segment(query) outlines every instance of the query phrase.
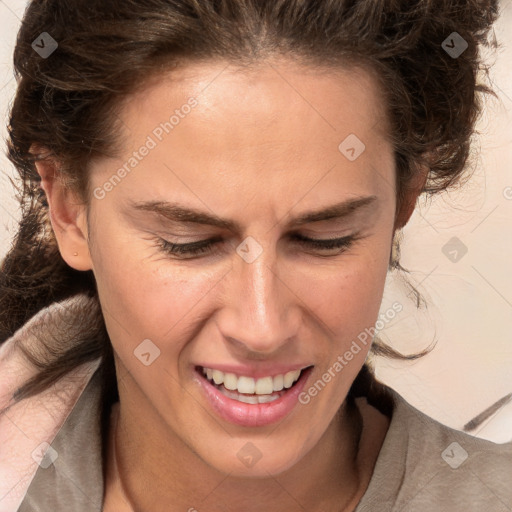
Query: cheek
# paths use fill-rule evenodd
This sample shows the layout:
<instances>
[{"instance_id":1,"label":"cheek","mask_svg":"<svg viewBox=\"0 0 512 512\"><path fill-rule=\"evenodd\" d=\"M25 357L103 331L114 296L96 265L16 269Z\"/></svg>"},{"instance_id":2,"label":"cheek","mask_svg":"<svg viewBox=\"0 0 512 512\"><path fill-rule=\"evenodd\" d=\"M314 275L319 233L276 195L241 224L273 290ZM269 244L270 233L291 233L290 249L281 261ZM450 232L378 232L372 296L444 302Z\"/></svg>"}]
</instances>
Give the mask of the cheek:
<instances>
[{"instance_id":1,"label":"cheek","mask_svg":"<svg viewBox=\"0 0 512 512\"><path fill-rule=\"evenodd\" d=\"M109 334L116 350L127 353L131 352L146 338L153 340L162 350L168 339L178 340L187 338L187 327L193 328L193 319L196 315L198 306L214 287L218 279L198 267L185 269L171 262L146 240L125 240L111 230L106 230L101 233L103 243L98 237L96 247L100 249L93 252L94 270L100 300L102 304ZM178 344L174 343L171 350L180 350Z\"/></svg>"},{"instance_id":2,"label":"cheek","mask_svg":"<svg viewBox=\"0 0 512 512\"><path fill-rule=\"evenodd\" d=\"M185 274L166 261L144 261L138 260L119 262L114 265L108 265L102 268L98 281L98 290L100 297L105 299L112 316L122 319L123 323L130 327L130 331L144 337L153 337L162 341L170 335L174 338L194 316L194 309L208 294L215 285L216 280L203 272L191 271Z\"/></svg>"},{"instance_id":3,"label":"cheek","mask_svg":"<svg viewBox=\"0 0 512 512\"><path fill-rule=\"evenodd\" d=\"M369 265L362 266L355 272L349 274L340 289L341 314L344 325L348 326L347 332L350 332L351 337L355 337L363 330L373 324L376 320L381 305L382 295L384 288L387 269L387 264L384 268L374 263L373 267ZM353 332L354 328L358 332Z\"/></svg>"},{"instance_id":4,"label":"cheek","mask_svg":"<svg viewBox=\"0 0 512 512\"><path fill-rule=\"evenodd\" d=\"M366 359L371 346L372 338L371 334L379 313L387 270L387 264L363 258L357 262L353 261L342 268L336 277L332 276L316 287L309 283L315 291L310 302L315 307L321 321L320 325L326 331L331 343L323 345L324 356L319 366L319 372L316 379L312 381L310 387L305 388L300 398L302 404L315 403L319 409L324 411L323 418L327 424L343 400Z\"/></svg>"},{"instance_id":5,"label":"cheek","mask_svg":"<svg viewBox=\"0 0 512 512\"><path fill-rule=\"evenodd\" d=\"M295 277L297 295L304 298L304 302L315 317L321 320L320 325L325 331L327 337L335 341L338 351L351 342L364 330L374 325L380 309L388 267L387 251L385 247L380 250L363 252L346 258L340 258L335 267L301 275L300 279Z\"/></svg>"}]
</instances>

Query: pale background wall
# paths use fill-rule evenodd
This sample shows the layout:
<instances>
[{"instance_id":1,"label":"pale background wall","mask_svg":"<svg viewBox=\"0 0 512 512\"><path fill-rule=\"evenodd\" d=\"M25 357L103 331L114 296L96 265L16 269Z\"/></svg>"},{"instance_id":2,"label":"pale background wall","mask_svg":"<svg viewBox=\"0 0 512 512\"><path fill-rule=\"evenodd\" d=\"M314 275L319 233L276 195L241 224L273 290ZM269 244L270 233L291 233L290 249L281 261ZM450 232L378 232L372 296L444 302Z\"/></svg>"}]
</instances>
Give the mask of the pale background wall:
<instances>
[{"instance_id":1,"label":"pale background wall","mask_svg":"<svg viewBox=\"0 0 512 512\"><path fill-rule=\"evenodd\" d=\"M403 353L413 353L426 347L436 335L439 342L431 354L415 362L405 362L376 359L377 375L396 389L411 403L424 412L450 426L460 428L469 420L502 397L512 392L512 274L511 270L512 240L512 0L504 0L502 4L502 16L495 29L496 35L503 47L493 58L496 62L492 76L499 99L487 102L486 112L479 125L480 136L477 142L482 150L476 153L473 179L460 191L442 195L429 202L422 201L405 230L402 248L402 264L411 271L409 279L415 284L429 304L428 311L417 310L398 280L390 275L382 307L382 313L395 301L400 301L405 309L380 331L383 339ZM25 2L18 0L0 0L0 125L3 148L5 139L6 111L14 93L15 82L12 76L11 53ZM19 217L8 176L13 170L2 152L0 160L0 259L7 251ZM512 400L472 434L500 442L512 439ZM458 238L458 262L451 261L443 251L443 246L454 237ZM461 257L464 245L468 252Z\"/></svg>"},{"instance_id":2,"label":"pale background wall","mask_svg":"<svg viewBox=\"0 0 512 512\"><path fill-rule=\"evenodd\" d=\"M461 191L443 195L427 204L424 200L404 230L402 265L411 270L410 277L430 304L428 313L417 311L411 301L403 302L408 307L383 334L384 339L407 354L425 348L437 333L438 344L431 354L415 362L404 363L380 359L377 362L378 376L421 410L451 426L459 428L472 418L502 397L512 392L512 273L511 268L512 244L512 81L512 0L502 1L502 16L495 28L496 37L503 47L492 59L495 63L492 78L499 100L487 101L487 108L478 127L481 152L476 154L473 178ZM472 434L502 442L512 439L512 400ZM457 237L467 248L467 253L456 262L450 261L441 250L452 237ZM388 301L404 299L406 292L401 291L394 278L390 280Z\"/></svg>"}]
</instances>

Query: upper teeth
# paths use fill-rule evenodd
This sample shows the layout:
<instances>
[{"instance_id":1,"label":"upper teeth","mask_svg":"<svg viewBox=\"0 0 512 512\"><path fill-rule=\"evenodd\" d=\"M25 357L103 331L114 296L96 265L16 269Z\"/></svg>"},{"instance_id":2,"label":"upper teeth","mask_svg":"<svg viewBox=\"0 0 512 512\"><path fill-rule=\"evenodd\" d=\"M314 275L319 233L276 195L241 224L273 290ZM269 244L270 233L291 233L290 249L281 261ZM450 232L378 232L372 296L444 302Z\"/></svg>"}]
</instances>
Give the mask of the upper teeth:
<instances>
[{"instance_id":1,"label":"upper teeth","mask_svg":"<svg viewBox=\"0 0 512 512\"><path fill-rule=\"evenodd\" d=\"M289 388L297 381L301 374L301 370L296 370L272 377L271 376L255 379L251 377L243 376L239 377L232 373L225 373L217 369L203 368L203 372L209 380L213 380L218 385L223 384L229 390L235 391L236 389L239 393L265 395L263 394L272 394L273 392L280 391L284 388Z\"/></svg>"}]
</instances>

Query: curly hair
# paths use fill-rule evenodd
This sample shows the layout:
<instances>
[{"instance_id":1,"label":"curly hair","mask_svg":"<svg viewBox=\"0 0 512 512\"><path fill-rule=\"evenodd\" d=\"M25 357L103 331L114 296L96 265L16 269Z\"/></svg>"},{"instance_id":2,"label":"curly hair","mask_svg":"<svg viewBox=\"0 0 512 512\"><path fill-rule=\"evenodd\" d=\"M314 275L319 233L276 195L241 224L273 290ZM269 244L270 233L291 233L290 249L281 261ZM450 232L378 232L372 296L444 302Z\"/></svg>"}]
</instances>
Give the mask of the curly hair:
<instances>
[{"instance_id":1,"label":"curly hair","mask_svg":"<svg viewBox=\"0 0 512 512\"><path fill-rule=\"evenodd\" d=\"M117 155L117 113L124 99L178 64L196 60L219 59L247 65L273 55L281 55L313 67L362 66L377 77L388 112L396 166L397 212L420 166L428 167L428 177L422 192L433 195L459 183L465 174L476 120L481 110L481 93L493 93L480 79L487 70L479 48L490 44L490 28L498 16L498 0L110 0L32 0L26 9L14 52L14 67L19 86L10 112L8 155L19 173L18 196L23 216L12 246L2 263L0 278L0 344L45 306L83 291L97 298L96 284L92 271L78 272L62 260L49 220L48 206L34 162L52 155L60 162L60 177L85 205L91 200L87 170L94 159ZM17 391L19 399L41 392L66 372L103 354L109 379L114 375L112 350L101 312L97 311L98 335L91 339L78 336L75 344L39 366L41 372ZM31 46L44 29L59 45L49 58L42 58ZM376 339L372 353L400 359L414 359L428 352L404 356ZM350 390L354 393L371 386L371 370L366 363ZM468 47L459 55L450 54L442 44L455 34ZM396 257L392 259L389 268L404 270ZM45 153L31 154L31 147L43 148Z\"/></svg>"}]
</instances>

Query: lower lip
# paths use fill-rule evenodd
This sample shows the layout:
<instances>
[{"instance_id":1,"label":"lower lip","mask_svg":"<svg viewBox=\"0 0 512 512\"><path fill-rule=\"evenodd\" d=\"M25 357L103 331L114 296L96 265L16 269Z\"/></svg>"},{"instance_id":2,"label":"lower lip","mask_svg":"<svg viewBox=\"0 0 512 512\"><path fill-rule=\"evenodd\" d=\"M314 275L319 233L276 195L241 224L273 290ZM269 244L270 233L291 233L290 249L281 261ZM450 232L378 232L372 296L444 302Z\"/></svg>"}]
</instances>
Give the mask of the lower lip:
<instances>
[{"instance_id":1,"label":"lower lip","mask_svg":"<svg viewBox=\"0 0 512 512\"><path fill-rule=\"evenodd\" d=\"M235 424L248 427L256 427L268 425L279 421L289 414L298 403L298 397L302 391L312 370L312 366L301 372L300 379L279 398L270 403L258 404L247 404L230 398L221 393L216 387L209 382L203 374L196 370L195 371L199 377L198 380L203 390L208 401L216 412L224 419Z\"/></svg>"}]
</instances>

